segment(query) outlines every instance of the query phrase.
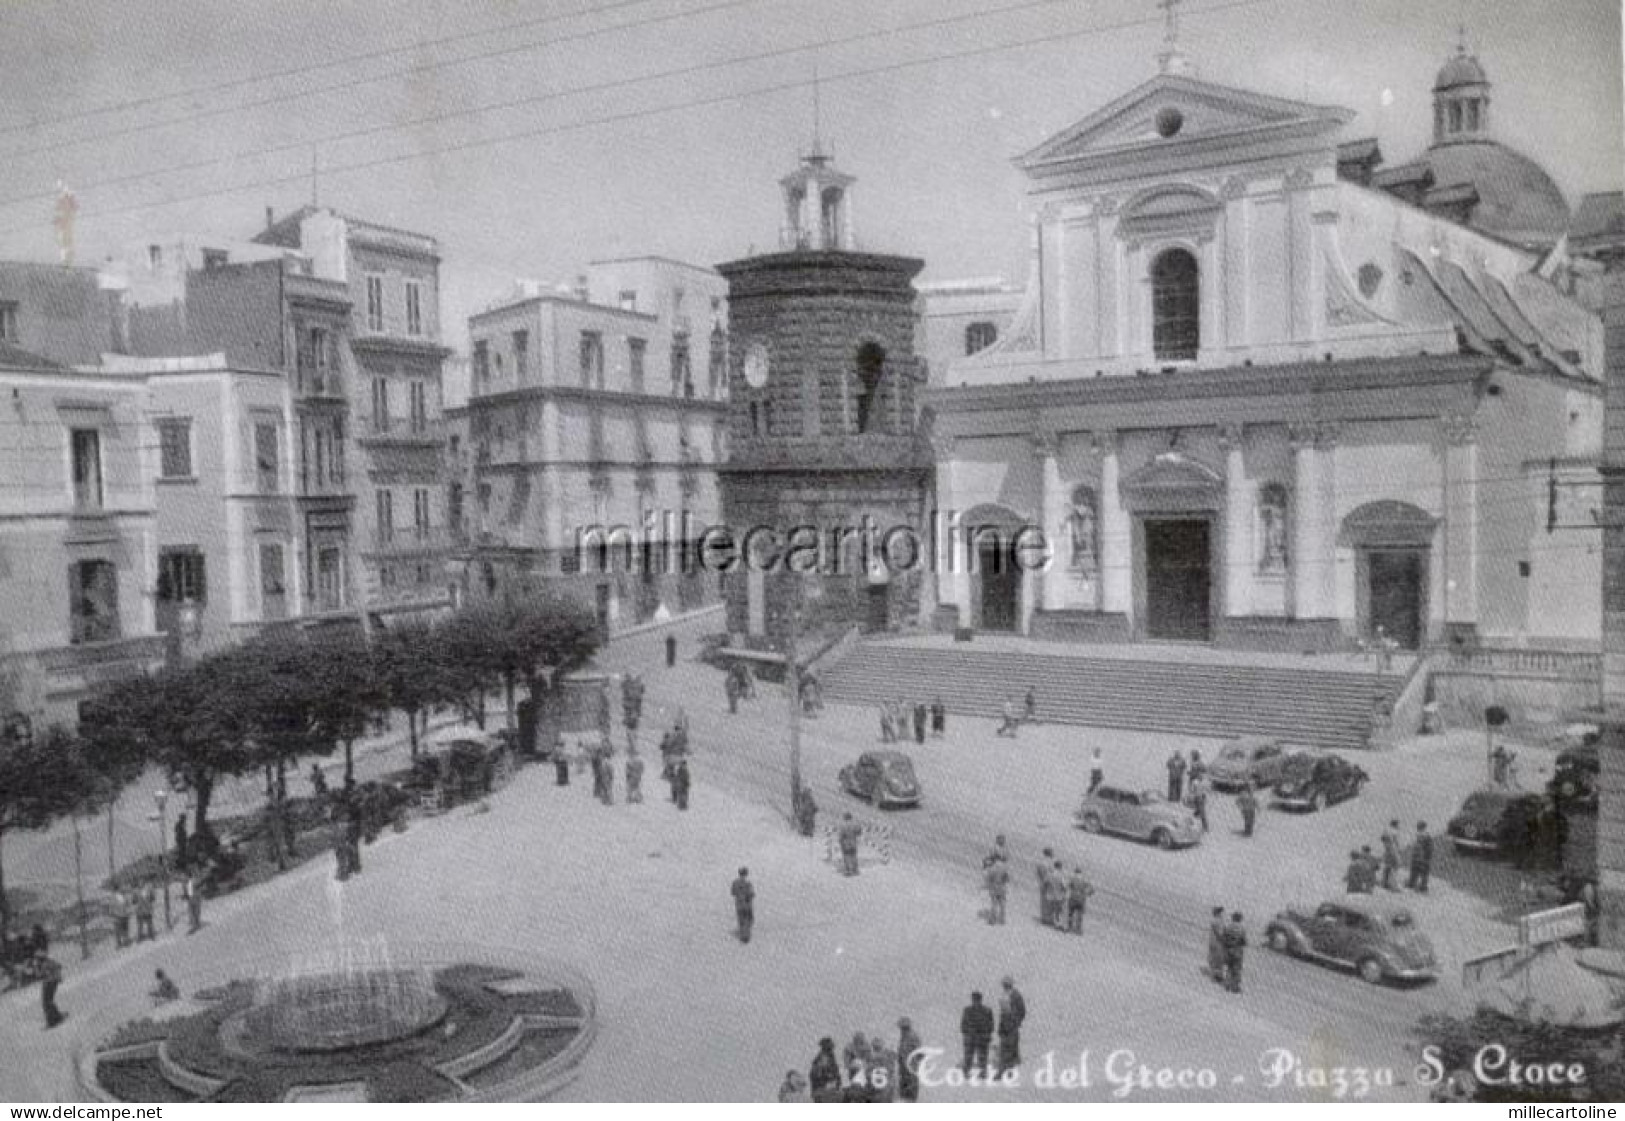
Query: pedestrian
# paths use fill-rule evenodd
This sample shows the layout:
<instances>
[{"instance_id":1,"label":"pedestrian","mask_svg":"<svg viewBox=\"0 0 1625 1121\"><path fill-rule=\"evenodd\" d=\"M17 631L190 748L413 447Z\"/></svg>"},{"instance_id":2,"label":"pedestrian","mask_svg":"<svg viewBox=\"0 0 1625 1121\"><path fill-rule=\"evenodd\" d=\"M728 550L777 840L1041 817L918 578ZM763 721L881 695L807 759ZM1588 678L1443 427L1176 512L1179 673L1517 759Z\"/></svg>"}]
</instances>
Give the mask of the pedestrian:
<instances>
[{"instance_id":1,"label":"pedestrian","mask_svg":"<svg viewBox=\"0 0 1625 1121\"><path fill-rule=\"evenodd\" d=\"M187 906L189 919L188 934L196 933L202 926L201 920L203 901L200 878L194 874L189 876L183 881L182 894Z\"/></svg>"},{"instance_id":2,"label":"pedestrian","mask_svg":"<svg viewBox=\"0 0 1625 1121\"><path fill-rule=\"evenodd\" d=\"M989 855L989 859L997 860L1007 865L1009 864L1009 854L1005 834L997 834L995 840L994 845Z\"/></svg>"},{"instance_id":3,"label":"pedestrian","mask_svg":"<svg viewBox=\"0 0 1625 1121\"><path fill-rule=\"evenodd\" d=\"M1168 773L1167 784L1167 800L1173 804L1180 804L1183 799L1183 784L1186 767L1185 759L1181 751L1176 748L1165 764Z\"/></svg>"},{"instance_id":4,"label":"pedestrian","mask_svg":"<svg viewBox=\"0 0 1625 1121\"><path fill-rule=\"evenodd\" d=\"M1098 745L1091 750L1090 771L1088 793L1092 793L1102 784L1104 776L1103 755L1102 750Z\"/></svg>"},{"instance_id":5,"label":"pedestrian","mask_svg":"<svg viewBox=\"0 0 1625 1121\"><path fill-rule=\"evenodd\" d=\"M1008 697L1001 704L1001 724L996 731L997 735L1013 738L1017 736L1018 725L1015 717L1013 705Z\"/></svg>"},{"instance_id":6,"label":"pedestrian","mask_svg":"<svg viewBox=\"0 0 1625 1121\"><path fill-rule=\"evenodd\" d=\"M802 786L797 793L795 811L798 830L802 836L811 837L815 834L818 807L810 787Z\"/></svg>"},{"instance_id":7,"label":"pedestrian","mask_svg":"<svg viewBox=\"0 0 1625 1121\"><path fill-rule=\"evenodd\" d=\"M1006 861L991 856L984 861L984 883L989 896L989 925L1004 925L1006 921L1006 910L1009 879L1009 871Z\"/></svg>"},{"instance_id":8,"label":"pedestrian","mask_svg":"<svg viewBox=\"0 0 1625 1121\"><path fill-rule=\"evenodd\" d=\"M129 896L121 886L114 891L110 911L113 921L116 948L125 948L131 944L130 931L132 908Z\"/></svg>"},{"instance_id":9,"label":"pedestrian","mask_svg":"<svg viewBox=\"0 0 1625 1121\"><path fill-rule=\"evenodd\" d=\"M812 1102L834 1102L840 1100L842 1085L841 1069L835 1053L833 1039L827 1036L820 1039L816 1055L809 1068L808 1081Z\"/></svg>"},{"instance_id":10,"label":"pedestrian","mask_svg":"<svg viewBox=\"0 0 1625 1121\"><path fill-rule=\"evenodd\" d=\"M922 700L913 705L913 723L916 745L923 745L925 741L928 717L927 706Z\"/></svg>"},{"instance_id":11,"label":"pedestrian","mask_svg":"<svg viewBox=\"0 0 1625 1121\"><path fill-rule=\"evenodd\" d=\"M1433 855L1433 837L1429 834L1426 822L1418 822L1416 834L1412 842L1410 855L1408 887L1421 893L1427 893Z\"/></svg>"},{"instance_id":12,"label":"pedestrian","mask_svg":"<svg viewBox=\"0 0 1625 1121\"><path fill-rule=\"evenodd\" d=\"M676 765L672 782L674 799L679 810L686 811L688 807L691 784L691 779L686 759L678 758Z\"/></svg>"},{"instance_id":13,"label":"pedestrian","mask_svg":"<svg viewBox=\"0 0 1625 1121\"><path fill-rule=\"evenodd\" d=\"M1023 997L1010 976L1002 978L1002 992L999 1003L997 1031L999 1041L998 1074L1016 1070L1021 1065L1020 1044L1020 1031L1027 1013L1027 1008Z\"/></svg>"},{"instance_id":14,"label":"pedestrian","mask_svg":"<svg viewBox=\"0 0 1625 1121\"><path fill-rule=\"evenodd\" d=\"M1023 721L1029 723L1037 723L1037 703L1035 687L1029 685L1025 693L1023 705Z\"/></svg>"},{"instance_id":15,"label":"pedestrian","mask_svg":"<svg viewBox=\"0 0 1625 1121\"><path fill-rule=\"evenodd\" d=\"M878 707L881 742L889 744L895 741L891 710L889 703L882 701Z\"/></svg>"},{"instance_id":16,"label":"pedestrian","mask_svg":"<svg viewBox=\"0 0 1625 1121\"><path fill-rule=\"evenodd\" d=\"M898 1099L907 1102L919 1101L920 1085L919 1067L921 1059L922 1042L908 1017L903 1017L898 1022L899 1035L897 1049L897 1073Z\"/></svg>"},{"instance_id":17,"label":"pedestrian","mask_svg":"<svg viewBox=\"0 0 1625 1121\"><path fill-rule=\"evenodd\" d=\"M1382 849L1381 870L1381 882L1384 889L1390 891L1398 891L1395 879L1401 862L1400 857L1399 820L1391 820L1381 836L1380 841Z\"/></svg>"},{"instance_id":18,"label":"pedestrian","mask_svg":"<svg viewBox=\"0 0 1625 1121\"><path fill-rule=\"evenodd\" d=\"M1224 934L1225 928L1224 909L1221 905L1212 908L1210 923L1210 932L1207 950L1208 971L1213 980L1223 983L1226 975L1225 968Z\"/></svg>"},{"instance_id":19,"label":"pedestrian","mask_svg":"<svg viewBox=\"0 0 1625 1121\"><path fill-rule=\"evenodd\" d=\"M931 729L933 738L941 738L945 735L946 725L946 707L942 697L938 696L933 699L931 707Z\"/></svg>"},{"instance_id":20,"label":"pedestrian","mask_svg":"<svg viewBox=\"0 0 1625 1121\"><path fill-rule=\"evenodd\" d=\"M665 642L666 667L671 668L675 666L677 657L677 640L674 634L667 634Z\"/></svg>"},{"instance_id":21,"label":"pedestrian","mask_svg":"<svg viewBox=\"0 0 1625 1121\"><path fill-rule=\"evenodd\" d=\"M135 901L136 927L136 940L141 941L155 939L154 916L156 900L156 893L150 879L136 892Z\"/></svg>"},{"instance_id":22,"label":"pedestrian","mask_svg":"<svg viewBox=\"0 0 1625 1121\"><path fill-rule=\"evenodd\" d=\"M1075 866L1073 872L1066 885L1066 897L1067 915L1066 928L1069 933L1082 934L1088 898L1094 893L1094 889L1084 876L1081 866Z\"/></svg>"},{"instance_id":23,"label":"pedestrian","mask_svg":"<svg viewBox=\"0 0 1625 1121\"><path fill-rule=\"evenodd\" d=\"M1059 930L1064 928L1068 891L1067 880L1062 862L1055 859L1043 887L1046 897L1045 901L1050 925Z\"/></svg>"},{"instance_id":24,"label":"pedestrian","mask_svg":"<svg viewBox=\"0 0 1625 1121\"><path fill-rule=\"evenodd\" d=\"M873 1092L874 1088L870 1081L872 1056L869 1042L862 1032L856 1032L852 1041L843 1049L843 1060L847 1074L845 1091L842 1100L846 1102L861 1103L874 1101Z\"/></svg>"},{"instance_id":25,"label":"pedestrian","mask_svg":"<svg viewBox=\"0 0 1625 1121\"><path fill-rule=\"evenodd\" d=\"M1366 891L1365 882L1366 868L1360 854L1357 850L1351 850L1349 854L1349 861L1345 873L1345 890L1351 894L1360 894Z\"/></svg>"},{"instance_id":26,"label":"pedestrian","mask_svg":"<svg viewBox=\"0 0 1625 1121\"><path fill-rule=\"evenodd\" d=\"M641 785L644 769L644 763L634 747L630 745L625 763L626 802L630 804L640 804L643 800Z\"/></svg>"},{"instance_id":27,"label":"pedestrian","mask_svg":"<svg viewBox=\"0 0 1625 1121\"><path fill-rule=\"evenodd\" d=\"M613 746L607 732L601 736L598 753L602 775L602 784L601 799L606 806L612 806L615 800L614 788Z\"/></svg>"},{"instance_id":28,"label":"pedestrian","mask_svg":"<svg viewBox=\"0 0 1625 1121\"><path fill-rule=\"evenodd\" d=\"M179 988L163 969L156 969L155 974L155 983L153 989L149 990L149 995L155 1004L169 1003L180 999L181 995Z\"/></svg>"},{"instance_id":29,"label":"pedestrian","mask_svg":"<svg viewBox=\"0 0 1625 1121\"><path fill-rule=\"evenodd\" d=\"M1193 749L1187 769L1186 777L1187 782L1199 777L1205 777L1208 769L1207 764L1203 761L1199 750Z\"/></svg>"},{"instance_id":30,"label":"pedestrian","mask_svg":"<svg viewBox=\"0 0 1625 1121\"><path fill-rule=\"evenodd\" d=\"M1236 803L1242 819L1243 826L1242 835L1249 838L1254 835L1255 823L1259 805L1251 784L1243 787L1236 797Z\"/></svg>"},{"instance_id":31,"label":"pedestrian","mask_svg":"<svg viewBox=\"0 0 1625 1121\"><path fill-rule=\"evenodd\" d=\"M174 832L176 868L184 870L189 866L190 848L185 816L183 812L176 817Z\"/></svg>"},{"instance_id":32,"label":"pedestrian","mask_svg":"<svg viewBox=\"0 0 1625 1121\"><path fill-rule=\"evenodd\" d=\"M738 678L731 670L725 678L725 691L730 715L736 715L738 710L738 703L740 698Z\"/></svg>"},{"instance_id":33,"label":"pedestrian","mask_svg":"<svg viewBox=\"0 0 1625 1121\"><path fill-rule=\"evenodd\" d=\"M843 875L854 876L859 874L858 853L859 840L862 832L862 826L853 819L851 813L847 812L843 816L843 821L839 828L837 837L842 860L841 867Z\"/></svg>"},{"instance_id":34,"label":"pedestrian","mask_svg":"<svg viewBox=\"0 0 1625 1121\"><path fill-rule=\"evenodd\" d=\"M987 1072L989 1063L989 1048L994 1032L995 1024L993 1011L984 1004L982 992L974 991L970 994L970 1004L963 1009L960 1026L963 1048L962 1072L968 1077L975 1071Z\"/></svg>"},{"instance_id":35,"label":"pedestrian","mask_svg":"<svg viewBox=\"0 0 1625 1121\"><path fill-rule=\"evenodd\" d=\"M749 878L748 868L740 867L738 876L731 886L731 892L734 902L737 924L737 935L741 943L750 943L754 917L754 887Z\"/></svg>"},{"instance_id":36,"label":"pedestrian","mask_svg":"<svg viewBox=\"0 0 1625 1121\"><path fill-rule=\"evenodd\" d=\"M319 764L311 763L310 781L312 790L312 795L318 802L326 800L328 790L326 776Z\"/></svg>"},{"instance_id":37,"label":"pedestrian","mask_svg":"<svg viewBox=\"0 0 1625 1121\"><path fill-rule=\"evenodd\" d=\"M570 782L570 757L562 739L555 739L552 748L552 759L555 769L555 785L561 787L568 786Z\"/></svg>"},{"instance_id":38,"label":"pedestrian","mask_svg":"<svg viewBox=\"0 0 1625 1121\"><path fill-rule=\"evenodd\" d=\"M1229 992L1241 993L1243 961L1247 939L1242 912L1232 912L1230 923L1225 927L1223 942L1224 946L1225 986Z\"/></svg>"},{"instance_id":39,"label":"pedestrian","mask_svg":"<svg viewBox=\"0 0 1625 1121\"><path fill-rule=\"evenodd\" d=\"M792 1069L787 1072L778 1092L778 1102L782 1104L804 1102L811 1100L807 1094L808 1084L798 1071Z\"/></svg>"},{"instance_id":40,"label":"pedestrian","mask_svg":"<svg viewBox=\"0 0 1625 1121\"><path fill-rule=\"evenodd\" d=\"M1380 866L1380 860L1373 853L1370 845L1362 845L1359 851L1359 856L1362 867L1362 886L1366 894L1374 894L1378 881Z\"/></svg>"},{"instance_id":41,"label":"pedestrian","mask_svg":"<svg viewBox=\"0 0 1625 1121\"><path fill-rule=\"evenodd\" d=\"M1035 871L1040 904L1040 920L1043 925L1050 926L1056 925L1051 906L1054 898L1049 883L1055 861L1053 849L1046 847L1043 851L1041 859L1037 861Z\"/></svg>"},{"instance_id":42,"label":"pedestrian","mask_svg":"<svg viewBox=\"0 0 1625 1121\"><path fill-rule=\"evenodd\" d=\"M884 1103L895 1101L897 1078L897 1057L879 1035L870 1039L870 1060L867 1072L867 1079L870 1089L869 1101Z\"/></svg>"},{"instance_id":43,"label":"pedestrian","mask_svg":"<svg viewBox=\"0 0 1625 1121\"><path fill-rule=\"evenodd\" d=\"M55 997L62 978L62 972L60 964L41 950L34 955L34 974L40 978L41 988L41 1004L44 1021L45 1030L53 1029L66 1019L66 1015L57 1007Z\"/></svg>"},{"instance_id":44,"label":"pedestrian","mask_svg":"<svg viewBox=\"0 0 1625 1121\"><path fill-rule=\"evenodd\" d=\"M1187 793L1187 802L1192 812L1197 818L1205 834L1209 828L1207 810L1208 788L1207 780L1204 775L1195 775L1189 781Z\"/></svg>"}]
</instances>

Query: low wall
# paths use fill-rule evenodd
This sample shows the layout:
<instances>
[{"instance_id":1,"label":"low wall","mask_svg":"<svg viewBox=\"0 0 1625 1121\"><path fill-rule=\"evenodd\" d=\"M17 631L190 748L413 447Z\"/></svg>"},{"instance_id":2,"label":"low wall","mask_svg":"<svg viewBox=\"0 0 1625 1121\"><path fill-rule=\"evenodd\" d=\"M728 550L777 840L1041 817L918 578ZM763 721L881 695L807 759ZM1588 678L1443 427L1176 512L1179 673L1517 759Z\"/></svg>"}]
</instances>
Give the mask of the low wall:
<instances>
[{"instance_id":1,"label":"low wall","mask_svg":"<svg viewBox=\"0 0 1625 1121\"><path fill-rule=\"evenodd\" d=\"M1252 651L1282 653L1325 653L1352 649L1353 645L1336 619L1316 619L1302 620L1265 616L1222 616L1215 622L1215 644L1221 647Z\"/></svg>"},{"instance_id":2,"label":"low wall","mask_svg":"<svg viewBox=\"0 0 1625 1121\"><path fill-rule=\"evenodd\" d=\"M1033 613L1030 626L1030 636L1037 639L1091 643L1130 642L1134 638L1127 614L1070 610L1040 610Z\"/></svg>"},{"instance_id":3,"label":"low wall","mask_svg":"<svg viewBox=\"0 0 1625 1121\"><path fill-rule=\"evenodd\" d=\"M1431 690L1446 726L1482 728L1485 709L1496 704L1507 710L1513 730L1536 734L1572 723L1574 712L1601 704L1601 655L1593 653L1549 650L1484 648L1449 652L1433 672Z\"/></svg>"}]
</instances>

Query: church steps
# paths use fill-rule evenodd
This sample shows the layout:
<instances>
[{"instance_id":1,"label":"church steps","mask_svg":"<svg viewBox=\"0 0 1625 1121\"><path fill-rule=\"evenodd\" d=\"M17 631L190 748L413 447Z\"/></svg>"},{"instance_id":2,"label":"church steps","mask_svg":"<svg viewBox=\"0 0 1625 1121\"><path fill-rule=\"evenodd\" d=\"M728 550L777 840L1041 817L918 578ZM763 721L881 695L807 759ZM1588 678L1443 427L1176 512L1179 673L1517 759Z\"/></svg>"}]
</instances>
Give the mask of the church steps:
<instances>
[{"instance_id":1,"label":"church steps","mask_svg":"<svg viewBox=\"0 0 1625 1121\"><path fill-rule=\"evenodd\" d=\"M941 695L951 712L996 718L1007 698L1019 706L1028 686L1036 688L1040 718L1048 722L1199 736L1274 735L1301 744L1354 750L1366 746L1372 727L1373 701L1380 695L1392 700L1401 679L1360 673L1089 658L1055 655L922 649L868 644L856 647L826 678L825 693L833 701L866 706L901 697L912 701Z\"/></svg>"}]
</instances>

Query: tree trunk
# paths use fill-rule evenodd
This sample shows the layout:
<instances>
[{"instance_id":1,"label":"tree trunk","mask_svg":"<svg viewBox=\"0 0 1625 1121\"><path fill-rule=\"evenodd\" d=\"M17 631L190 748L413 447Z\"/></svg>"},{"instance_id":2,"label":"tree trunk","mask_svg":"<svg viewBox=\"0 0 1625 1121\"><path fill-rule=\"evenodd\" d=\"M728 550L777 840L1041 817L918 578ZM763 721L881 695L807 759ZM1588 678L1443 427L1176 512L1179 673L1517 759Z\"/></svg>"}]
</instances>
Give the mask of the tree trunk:
<instances>
[{"instance_id":1,"label":"tree trunk","mask_svg":"<svg viewBox=\"0 0 1625 1121\"><path fill-rule=\"evenodd\" d=\"M195 774L191 778L191 784L194 795L194 835L205 835L211 832L207 819L208 811L212 797L214 782L212 777Z\"/></svg>"},{"instance_id":2,"label":"tree trunk","mask_svg":"<svg viewBox=\"0 0 1625 1121\"><path fill-rule=\"evenodd\" d=\"M483 685L477 694L474 715L476 725L482 732L486 730L487 715L486 710L486 692Z\"/></svg>"},{"instance_id":3,"label":"tree trunk","mask_svg":"<svg viewBox=\"0 0 1625 1121\"><path fill-rule=\"evenodd\" d=\"M0 938L9 933L10 911L10 906L5 886L3 864L3 848L0 848ZM3 830L0 830L0 839L3 839Z\"/></svg>"},{"instance_id":4,"label":"tree trunk","mask_svg":"<svg viewBox=\"0 0 1625 1121\"><path fill-rule=\"evenodd\" d=\"M407 710L410 752L410 759L416 760L419 753L419 728L418 715L415 710Z\"/></svg>"},{"instance_id":5,"label":"tree trunk","mask_svg":"<svg viewBox=\"0 0 1625 1121\"><path fill-rule=\"evenodd\" d=\"M352 739L346 738L344 742L345 766L345 781L347 786L354 781L354 777Z\"/></svg>"},{"instance_id":6,"label":"tree trunk","mask_svg":"<svg viewBox=\"0 0 1625 1121\"><path fill-rule=\"evenodd\" d=\"M115 825L114 810L117 800L116 796L109 800L107 807L107 828L108 852L107 856L109 872L108 881L110 888L114 886L117 869L114 848L114 829Z\"/></svg>"},{"instance_id":7,"label":"tree trunk","mask_svg":"<svg viewBox=\"0 0 1625 1121\"><path fill-rule=\"evenodd\" d=\"M282 840L282 820L278 804L278 787L273 766L267 762L265 768L268 806L267 834L272 856L280 871L286 869L286 863Z\"/></svg>"},{"instance_id":8,"label":"tree trunk","mask_svg":"<svg viewBox=\"0 0 1625 1121\"><path fill-rule=\"evenodd\" d=\"M511 673L504 675L504 694L505 698L507 727L510 731L515 728L515 710L516 676Z\"/></svg>"}]
</instances>

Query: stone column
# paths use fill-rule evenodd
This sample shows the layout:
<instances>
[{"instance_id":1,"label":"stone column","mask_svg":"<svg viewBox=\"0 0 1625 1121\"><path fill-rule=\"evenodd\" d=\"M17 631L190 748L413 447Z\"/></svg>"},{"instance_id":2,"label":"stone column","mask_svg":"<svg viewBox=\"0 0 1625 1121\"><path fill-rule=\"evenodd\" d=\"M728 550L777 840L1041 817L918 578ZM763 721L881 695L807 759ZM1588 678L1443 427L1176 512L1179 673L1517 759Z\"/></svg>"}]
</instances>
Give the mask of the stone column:
<instances>
[{"instance_id":1,"label":"stone column","mask_svg":"<svg viewBox=\"0 0 1625 1121\"><path fill-rule=\"evenodd\" d=\"M1220 442L1226 454L1226 484L1224 538L1224 598L1223 614L1228 617L1244 617L1253 614L1252 592L1253 552L1252 510L1255 490L1246 479L1244 457L1245 437L1242 425L1225 425L1220 427Z\"/></svg>"},{"instance_id":2,"label":"stone column","mask_svg":"<svg viewBox=\"0 0 1625 1121\"><path fill-rule=\"evenodd\" d=\"M1443 418L1440 425L1446 500L1444 530L1448 537L1448 567L1444 574L1447 585L1446 599L1449 609L1447 624L1470 627L1477 625L1477 565L1478 537L1476 420L1472 416L1456 415Z\"/></svg>"},{"instance_id":3,"label":"stone column","mask_svg":"<svg viewBox=\"0 0 1625 1121\"><path fill-rule=\"evenodd\" d=\"M1062 587L1062 574L1066 560L1063 546L1065 509L1058 461L1059 437L1053 430L1041 429L1032 435L1032 445L1040 466L1040 489L1039 518L1049 555L1045 568L1038 574L1039 592L1038 604L1042 609L1051 610L1060 606Z\"/></svg>"},{"instance_id":4,"label":"stone column","mask_svg":"<svg viewBox=\"0 0 1625 1121\"><path fill-rule=\"evenodd\" d=\"M1315 508L1320 494L1319 475L1320 462L1316 447L1316 427L1312 424L1292 425L1289 431L1294 463L1293 546L1290 561L1292 592L1292 616L1297 619L1321 618L1323 609L1319 596L1319 582L1315 572L1319 558L1318 542L1319 516Z\"/></svg>"},{"instance_id":5,"label":"stone column","mask_svg":"<svg viewBox=\"0 0 1625 1121\"><path fill-rule=\"evenodd\" d=\"M1100 520L1100 575L1102 583L1102 610L1122 614L1132 617L1133 525L1122 498L1119 440L1115 430L1097 434L1097 446L1101 459Z\"/></svg>"}]
</instances>

